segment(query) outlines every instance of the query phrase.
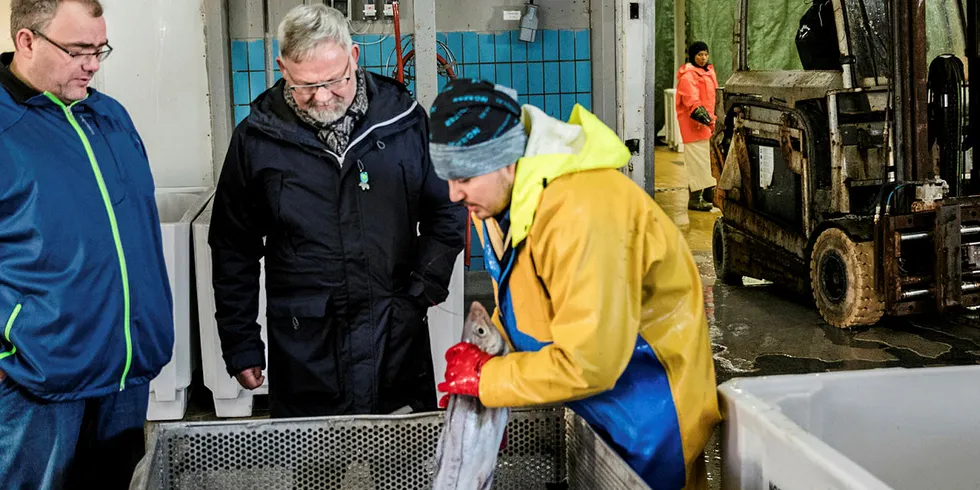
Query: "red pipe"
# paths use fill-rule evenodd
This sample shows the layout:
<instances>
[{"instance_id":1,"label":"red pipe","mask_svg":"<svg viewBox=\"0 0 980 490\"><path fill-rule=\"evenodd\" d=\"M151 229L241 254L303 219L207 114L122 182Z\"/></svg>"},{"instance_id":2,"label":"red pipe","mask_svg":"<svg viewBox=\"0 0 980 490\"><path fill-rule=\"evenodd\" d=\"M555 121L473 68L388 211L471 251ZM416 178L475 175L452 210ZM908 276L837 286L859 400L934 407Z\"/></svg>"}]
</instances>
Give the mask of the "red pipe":
<instances>
[{"instance_id":1,"label":"red pipe","mask_svg":"<svg viewBox=\"0 0 980 490\"><path fill-rule=\"evenodd\" d=\"M437 54L437 63L444 67L447 73L447 77L451 80L455 79L456 76L452 67L441 55ZM405 54L403 63L408 64L415 57L415 53L414 49Z\"/></svg>"},{"instance_id":2,"label":"red pipe","mask_svg":"<svg viewBox=\"0 0 980 490\"><path fill-rule=\"evenodd\" d=\"M402 51L402 46L400 28L400 23L399 2L394 0L393 5L394 22L396 58L397 59L396 68L396 78L398 82L404 84L404 63Z\"/></svg>"},{"instance_id":3,"label":"red pipe","mask_svg":"<svg viewBox=\"0 0 980 490\"><path fill-rule=\"evenodd\" d=\"M399 1L393 1L394 26L396 58L396 68L395 77L398 82L404 84L404 65L407 60L413 58L415 54L413 50L403 57L400 24ZM466 220L464 244L464 266L470 267L471 257L472 218L471 215L467 211ZM437 54L437 62L445 66L447 71L448 78L455 79L455 74L453 68L444 58Z\"/></svg>"}]
</instances>

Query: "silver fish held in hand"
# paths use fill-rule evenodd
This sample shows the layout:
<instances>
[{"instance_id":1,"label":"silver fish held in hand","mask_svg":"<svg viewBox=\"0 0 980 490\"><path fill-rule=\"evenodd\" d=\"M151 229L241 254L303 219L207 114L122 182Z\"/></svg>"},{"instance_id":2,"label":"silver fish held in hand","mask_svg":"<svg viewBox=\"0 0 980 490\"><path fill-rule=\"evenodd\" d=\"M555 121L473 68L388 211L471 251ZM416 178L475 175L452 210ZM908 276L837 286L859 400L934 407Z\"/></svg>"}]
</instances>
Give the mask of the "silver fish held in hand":
<instances>
[{"instance_id":1,"label":"silver fish held in hand","mask_svg":"<svg viewBox=\"0 0 980 490\"><path fill-rule=\"evenodd\" d=\"M433 490L482 490L491 488L498 455L510 414L510 408L486 408L478 398L460 395L451 395L445 415L445 422L436 452ZM506 355L509 351L507 344L498 330L493 326L490 316L481 304L473 302L463 328L462 341L472 343L485 352L498 356Z\"/></svg>"}]
</instances>

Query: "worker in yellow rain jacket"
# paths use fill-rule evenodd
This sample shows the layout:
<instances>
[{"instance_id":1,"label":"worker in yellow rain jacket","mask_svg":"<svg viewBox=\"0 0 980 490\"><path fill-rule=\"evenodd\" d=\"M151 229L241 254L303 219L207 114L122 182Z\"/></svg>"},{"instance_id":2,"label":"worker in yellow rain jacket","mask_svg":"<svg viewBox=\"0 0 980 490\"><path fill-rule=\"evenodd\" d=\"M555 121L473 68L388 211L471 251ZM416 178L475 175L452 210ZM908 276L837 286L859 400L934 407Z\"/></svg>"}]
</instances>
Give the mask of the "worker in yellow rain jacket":
<instances>
[{"instance_id":1,"label":"worker in yellow rain jacket","mask_svg":"<svg viewBox=\"0 0 980 490\"><path fill-rule=\"evenodd\" d=\"M618 170L631 156L617 135L584 108L576 105L567 124L530 105L520 106L512 89L476 80L459 80L449 83L435 101L430 120L430 152L437 175L449 182L451 199L464 202L473 216L485 250L485 264L494 281L497 306L492 319L514 348L511 354L495 358L464 342L447 351L446 380L438 389L449 394L476 396L488 407L523 407L563 402L590 423L653 489L707 488L703 450L719 419L714 370L698 270L682 235L649 195Z\"/></svg>"}]
</instances>

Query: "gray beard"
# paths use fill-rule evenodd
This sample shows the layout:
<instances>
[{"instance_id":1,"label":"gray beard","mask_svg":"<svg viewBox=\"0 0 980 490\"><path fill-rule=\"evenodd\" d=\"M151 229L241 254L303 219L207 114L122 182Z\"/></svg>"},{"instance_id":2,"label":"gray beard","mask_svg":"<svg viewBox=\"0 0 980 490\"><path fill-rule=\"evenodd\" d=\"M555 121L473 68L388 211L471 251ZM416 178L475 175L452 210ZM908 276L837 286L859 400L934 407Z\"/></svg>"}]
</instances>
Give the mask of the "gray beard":
<instances>
[{"instance_id":1,"label":"gray beard","mask_svg":"<svg viewBox=\"0 0 980 490\"><path fill-rule=\"evenodd\" d=\"M327 125L332 124L337 121L347 113L348 106L338 105L334 105L325 109L308 108L303 111L311 118L322 124Z\"/></svg>"}]
</instances>

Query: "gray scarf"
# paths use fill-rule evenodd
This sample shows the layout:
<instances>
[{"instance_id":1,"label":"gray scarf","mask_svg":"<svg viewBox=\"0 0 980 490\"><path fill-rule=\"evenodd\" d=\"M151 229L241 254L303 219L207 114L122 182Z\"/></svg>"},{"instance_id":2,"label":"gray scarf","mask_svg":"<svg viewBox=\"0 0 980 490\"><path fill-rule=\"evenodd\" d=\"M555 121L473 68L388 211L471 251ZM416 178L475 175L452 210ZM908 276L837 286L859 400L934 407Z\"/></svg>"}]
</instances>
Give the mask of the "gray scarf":
<instances>
[{"instance_id":1,"label":"gray scarf","mask_svg":"<svg viewBox=\"0 0 980 490\"><path fill-rule=\"evenodd\" d=\"M341 118L331 123L322 123L311 116L304 110L300 109L287 85L284 85L284 94L287 103L302 121L308 124L317 130L318 138L326 145L328 149L337 154L343 153L346 149L355 124L366 114L368 107L365 76L362 68L357 68L356 73L356 80L357 86L355 96L350 106Z\"/></svg>"}]
</instances>

